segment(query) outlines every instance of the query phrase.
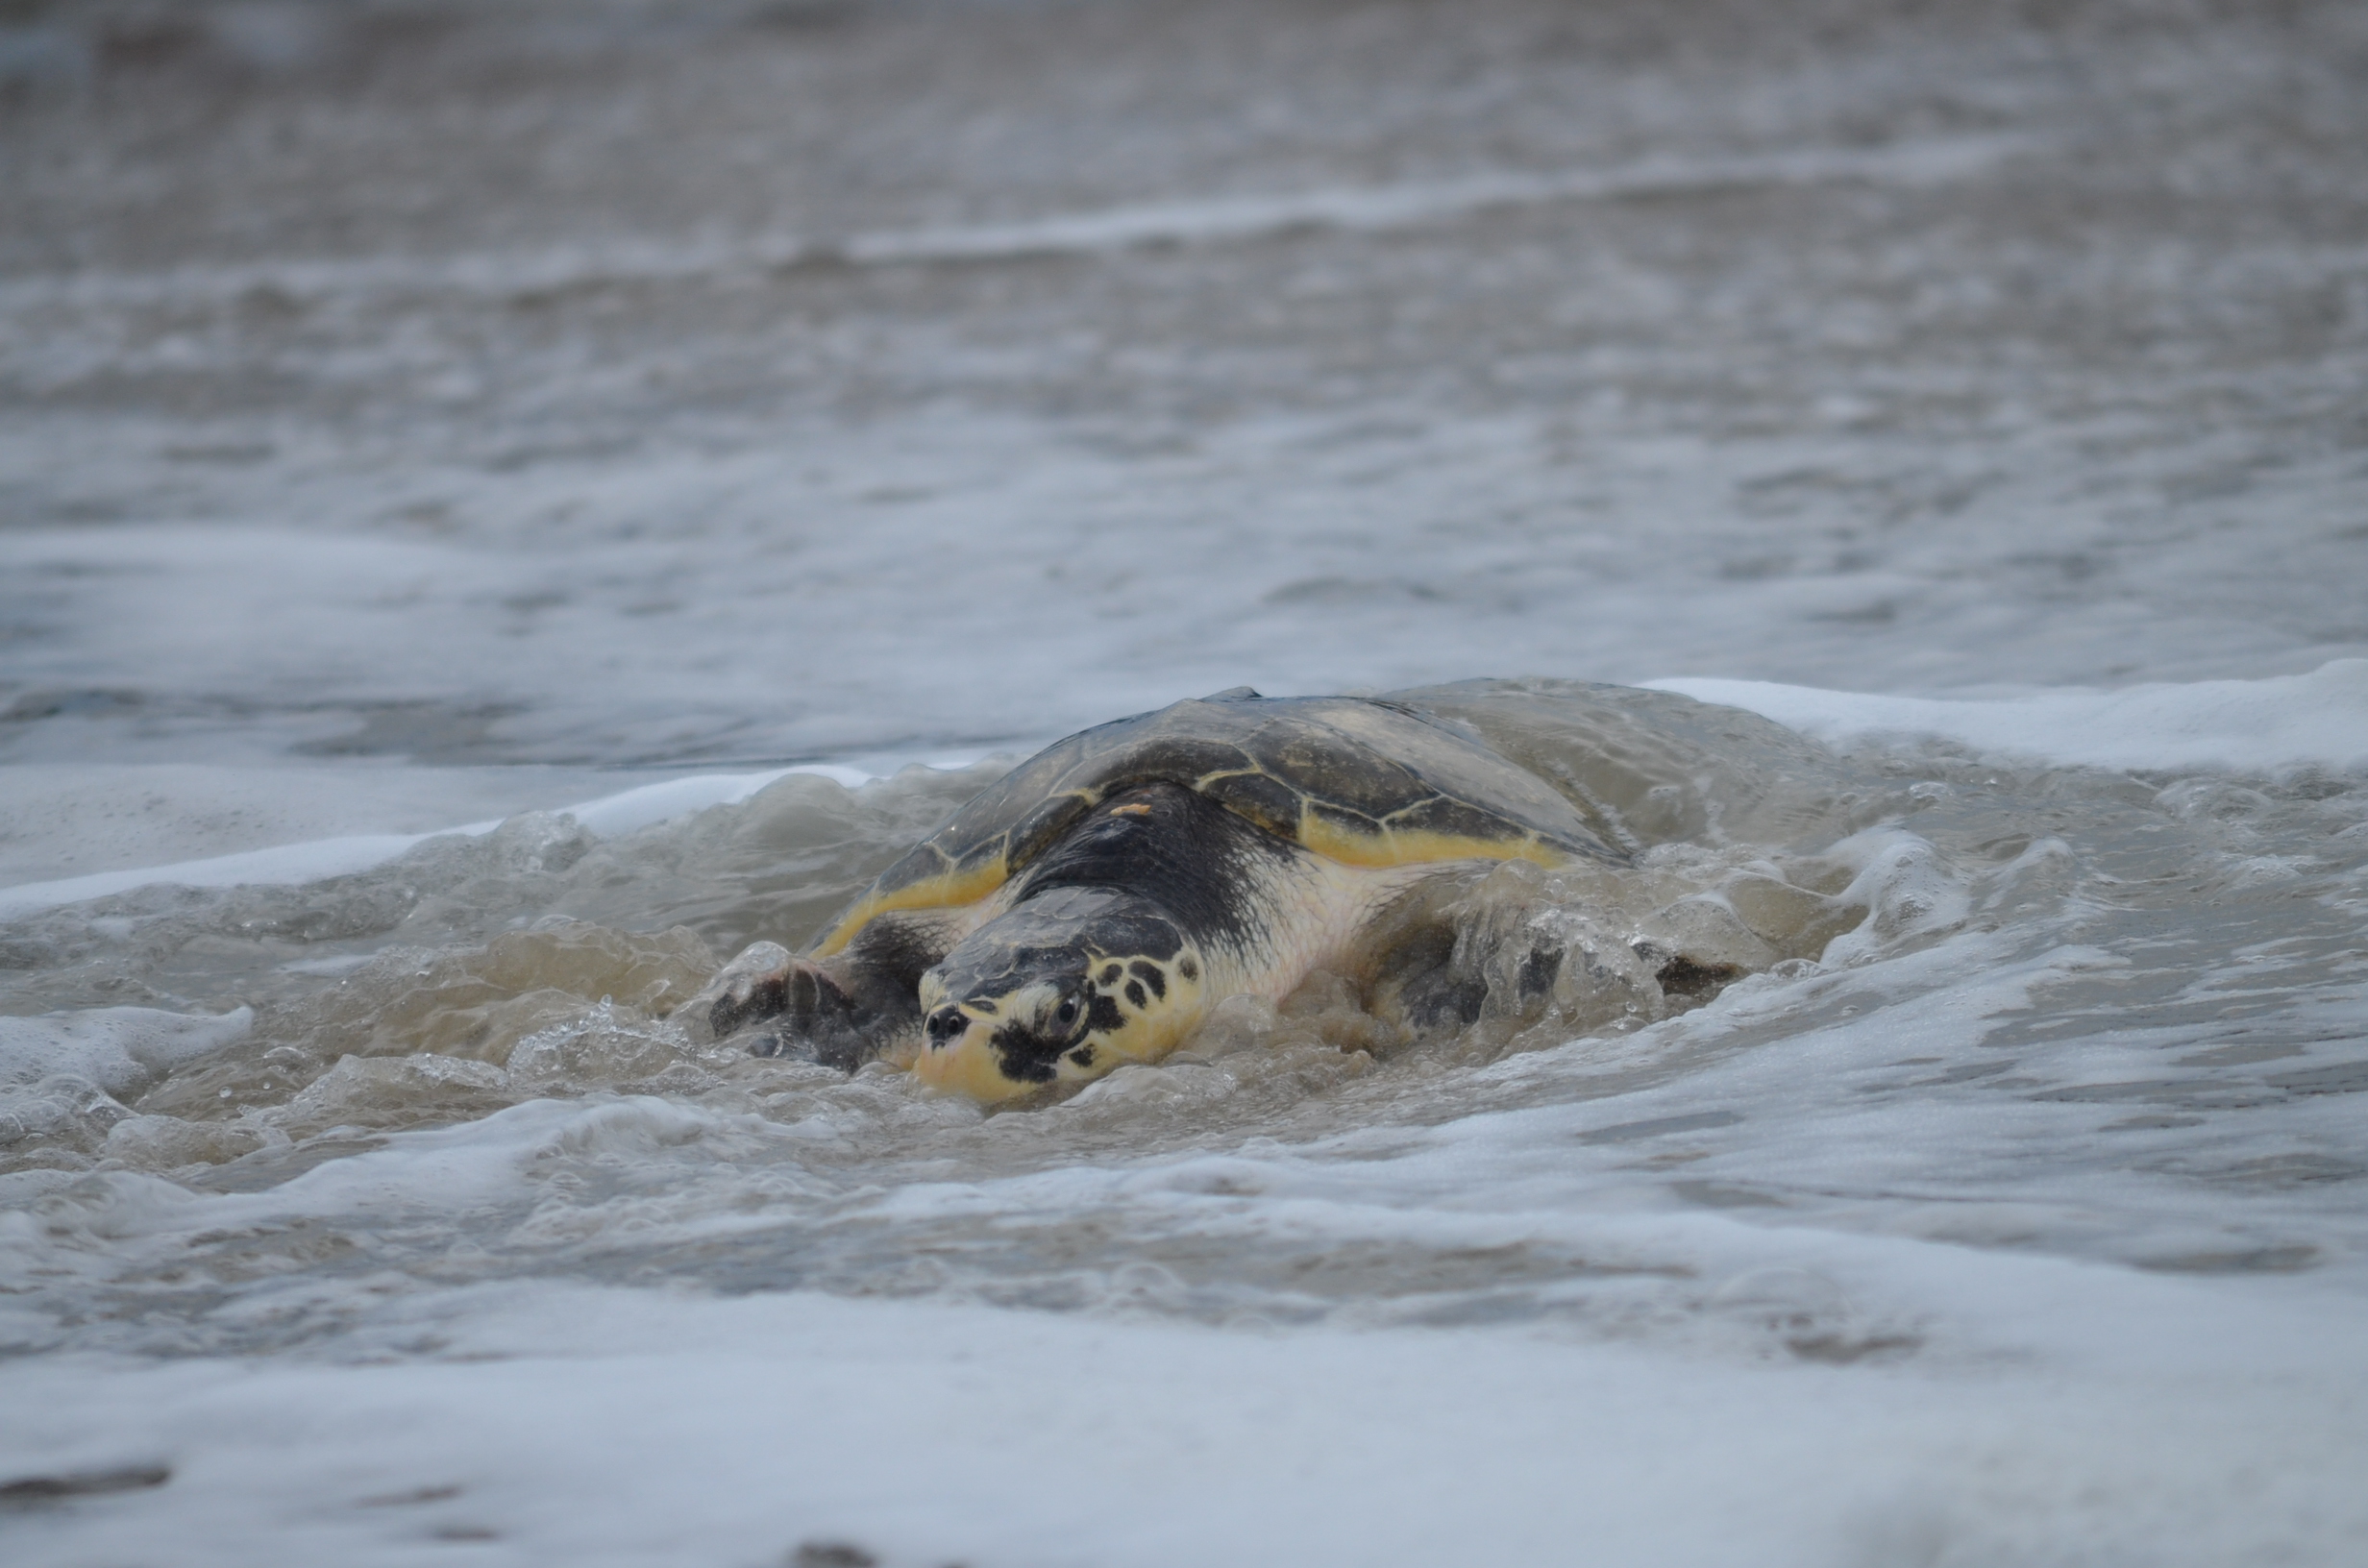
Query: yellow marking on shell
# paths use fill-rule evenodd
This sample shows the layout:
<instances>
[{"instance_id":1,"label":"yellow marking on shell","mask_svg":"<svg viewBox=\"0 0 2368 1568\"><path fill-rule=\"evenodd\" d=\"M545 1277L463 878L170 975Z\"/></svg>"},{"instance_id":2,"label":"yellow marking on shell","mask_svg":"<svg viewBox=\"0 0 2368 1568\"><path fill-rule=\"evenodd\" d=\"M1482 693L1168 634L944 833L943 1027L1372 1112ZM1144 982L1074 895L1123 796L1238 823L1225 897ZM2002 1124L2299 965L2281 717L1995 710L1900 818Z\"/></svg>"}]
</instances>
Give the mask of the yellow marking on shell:
<instances>
[{"instance_id":1,"label":"yellow marking on shell","mask_svg":"<svg viewBox=\"0 0 2368 1568\"><path fill-rule=\"evenodd\" d=\"M1252 767L1238 769L1221 769L1198 776L1191 786L1195 793L1210 798L1217 798L1213 787L1225 780L1249 777L1273 779L1273 775L1261 768ZM1247 820L1256 821L1237 807L1231 807ZM1263 827L1272 825L1261 821L1257 824Z\"/></svg>"},{"instance_id":2,"label":"yellow marking on shell","mask_svg":"<svg viewBox=\"0 0 2368 1568\"><path fill-rule=\"evenodd\" d=\"M842 950L866 924L882 914L905 910L960 908L974 904L993 894L1008 880L1006 862L1000 857L965 871L950 869L937 876L924 879L887 893L869 895L848 912L811 952L812 958L826 959Z\"/></svg>"},{"instance_id":3,"label":"yellow marking on shell","mask_svg":"<svg viewBox=\"0 0 2368 1568\"><path fill-rule=\"evenodd\" d=\"M1140 802L1114 808L1109 815L1116 816L1148 816L1152 808L1147 803Z\"/></svg>"},{"instance_id":4,"label":"yellow marking on shell","mask_svg":"<svg viewBox=\"0 0 2368 1568\"><path fill-rule=\"evenodd\" d=\"M1572 857L1528 834L1493 840L1417 829L1392 829L1385 825L1372 833L1343 827L1310 812L1302 812L1297 838L1306 848L1345 865L1380 869L1468 859L1509 860L1521 858L1550 868L1566 865Z\"/></svg>"}]
</instances>

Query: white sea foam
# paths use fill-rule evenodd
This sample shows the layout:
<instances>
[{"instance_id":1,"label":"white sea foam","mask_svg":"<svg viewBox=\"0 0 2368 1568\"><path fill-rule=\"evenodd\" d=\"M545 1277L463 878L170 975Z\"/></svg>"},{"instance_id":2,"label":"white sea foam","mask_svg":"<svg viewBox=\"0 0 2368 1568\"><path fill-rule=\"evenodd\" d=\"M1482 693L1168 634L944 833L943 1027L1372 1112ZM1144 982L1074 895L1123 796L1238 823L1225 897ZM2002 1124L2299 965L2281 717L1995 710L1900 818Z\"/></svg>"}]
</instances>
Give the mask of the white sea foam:
<instances>
[{"instance_id":1,"label":"white sea foam","mask_svg":"<svg viewBox=\"0 0 2368 1568\"><path fill-rule=\"evenodd\" d=\"M1761 714L1814 738L1837 743L1889 737L1940 737L2006 757L2108 768L2165 772L2203 768L2251 772L2314 765L2342 769L2368 767L2368 659L2330 660L2310 674L2263 679L2145 684L2119 691L2057 691L1991 700L1943 699L1833 692L1764 682L1703 678L1662 679L1644 684Z\"/></svg>"},{"instance_id":2,"label":"white sea foam","mask_svg":"<svg viewBox=\"0 0 2368 1568\"><path fill-rule=\"evenodd\" d=\"M0 919L159 884L202 888L298 885L364 870L387 863L428 840L449 834L482 836L502 825L499 818L423 833L353 835L144 868L136 868L0 888ZM604 835L620 835L715 805L742 800L780 778L798 774L825 777L851 788L880 775L835 764L803 764L756 772L696 775L647 785L558 809L587 829Z\"/></svg>"},{"instance_id":3,"label":"white sea foam","mask_svg":"<svg viewBox=\"0 0 2368 1568\"><path fill-rule=\"evenodd\" d=\"M29 1564L140 1555L169 1530L192 1563L246 1561L291 1537L340 1562L407 1561L421 1539L490 1531L529 1561L761 1560L806 1543L848 1542L887 1560L1437 1562L1476 1538L1505 1562L1564 1562L1574 1538L1606 1563L1984 1561L2210 1565L2252 1551L2334 1565L2368 1524L2353 1478L2368 1455L2349 1406L2368 1353L2347 1283L2147 1274L2016 1250L2033 1228L2078 1226L2115 1207L2154 1229L2122 1244L2177 1245L2183 1217L2031 1152L2094 1113L2074 1099L2001 1111L1974 1088L1925 1099L1912 1139L1884 1097L1897 1060L1956 1051L2101 956L2067 947L2016 963L1992 936L1950 942L1872 976L1878 990L1942 989L1912 1014L1881 1010L1673 1083L1411 1128L846 1193L839 1215L984 1238L1047 1226L1304 1259L1300 1293L1244 1300L1225 1328L1174 1322L1203 1287L1156 1263L1080 1273L1074 1311L777 1291L734 1298L522 1278L465 1284L482 1258L455 1246L443 1285L369 1267L345 1282L283 1266L326 1231L379 1251L448 1231L453 1215L518 1214L528 1246L576 1265L655 1238L724 1250L798 1221L800 1192L764 1175L798 1130L666 1101L541 1102L329 1164L267 1192L199 1197L128 1174L55 1185L12 1251L54 1281L231 1247L264 1278L210 1332L333 1320L342 1355L325 1360L17 1360L2 1374L18 1418L0 1438L13 1472L99 1474L170 1465L167 1489L25 1529ZM1499 1302L1534 1326L1423 1326L1456 1305L1452 1260L1561 1259ZM1663 1050L1861 985L1837 978L1736 994L1661 1032ZM1268 1319L1357 1258L1397 1260L1330 1330ZM1602 1070L1601 1053L1579 1044L1519 1061L1531 1077ZM1669 1185L1763 1195L1759 1207L1673 1204ZM1058 1508L1016 1506L1052 1473L1073 1479Z\"/></svg>"},{"instance_id":4,"label":"white sea foam","mask_svg":"<svg viewBox=\"0 0 2368 1568\"><path fill-rule=\"evenodd\" d=\"M2262 771L2314 764L2347 770L2368 765L2368 660L2337 660L2305 675L2244 681L2155 683L2119 692L2051 692L1987 700L1914 698L1714 678L1674 678L1644 682L1648 686L1758 713L1813 738L1839 744L1892 737L1941 737L2003 756L2118 769ZM359 871L387 862L439 833L484 834L500 824L497 818L424 833L351 835L193 860L0 888L0 918L160 884L213 888L246 885L291 885ZM604 837L624 834L718 804L742 800L781 777L802 772L854 787L882 773L835 764L809 764L762 772L684 776L556 809ZM960 766L940 754L929 759L936 766Z\"/></svg>"},{"instance_id":5,"label":"white sea foam","mask_svg":"<svg viewBox=\"0 0 2368 1568\"><path fill-rule=\"evenodd\" d=\"M0 1017L0 1086L23 1086L58 1072L85 1078L111 1094L127 1094L157 1076L220 1050L243 1039L253 1022L252 1009L240 1008L219 1017L193 1017L149 1009L125 1007L87 1010L40 1017Z\"/></svg>"},{"instance_id":6,"label":"white sea foam","mask_svg":"<svg viewBox=\"0 0 2368 1568\"><path fill-rule=\"evenodd\" d=\"M2292 1560L2336 1562L2361 1528L2358 1433L2326 1370L2360 1364L2357 1332L2260 1316L2238 1340L2196 1335L2197 1324L2231 1325L2229 1291L2173 1282L2084 1280L2060 1264L1977 1274L1940 1256L1924 1261L1934 1294L2055 1306L2053 1324L1994 1366L1936 1375L1802 1366L1715 1371L1681 1357L1484 1333L1262 1334L797 1295L722 1301L541 1285L456 1292L432 1312L388 1319L377 1333L437 1342L440 1354L391 1367L326 1361L18 1364L14 1451L57 1471L174 1463L170 1488L85 1512L70 1531L43 1519L14 1526L26 1565L145 1555L171 1518L177 1562L247 1564L299 1542L308 1557L360 1565L406 1562L488 1536L516 1560L598 1564L772 1560L838 1542L895 1565L950 1561L1194 1565L1221 1560L1409 1565L1459 1560L1482 1541L1492 1562L1688 1565L1945 1562L2215 1564L2270 1546ZM2108 1405L2060 1367L2109 1344L2120 1395ZM2322 1348L2325 1361L2276 1350L2282 1329ZM2209 1446L2182 1436L2198 1418L2213 1428Z\"/></svg>"}]
</instances>

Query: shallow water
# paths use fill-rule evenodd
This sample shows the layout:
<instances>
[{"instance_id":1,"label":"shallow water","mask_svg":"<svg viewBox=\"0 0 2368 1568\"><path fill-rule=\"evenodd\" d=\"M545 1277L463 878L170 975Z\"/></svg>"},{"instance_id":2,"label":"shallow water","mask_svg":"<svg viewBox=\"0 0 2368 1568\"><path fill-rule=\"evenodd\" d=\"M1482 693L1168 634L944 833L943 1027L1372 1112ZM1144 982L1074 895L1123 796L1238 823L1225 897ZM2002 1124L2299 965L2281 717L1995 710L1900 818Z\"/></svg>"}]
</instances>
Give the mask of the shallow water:
<instances>
[{"instance_id":1,"label":"shallow water","mask_svg":"<svg viewBox=\"0 0 2368 1568\"><path fill-rule=\"evenodd\" d=\"M2356 398L2368 341L2368 37L2353 9L1805 7L1270 6L1106 4L28 7L1 35L0 350L0 1489L11 1561L855 1562L1558 1561L1861 1565L2361 1561L2368 1072L2368 431ZM1565 953L1550 997L1498 974L1477 1025L1413 1039L1329 977L1054 1104L987 1114L876 1066L851 1078L703 1044L667 1015L747 941L797 942L976 787L1068 729L1246 681L1271 694L1421 687L1638 851L1633 870L1476 872L1448 928L1529 934ZM1637 941L1734 966L1733 983L1662 988Z\"/></svg>"}]
</instances>

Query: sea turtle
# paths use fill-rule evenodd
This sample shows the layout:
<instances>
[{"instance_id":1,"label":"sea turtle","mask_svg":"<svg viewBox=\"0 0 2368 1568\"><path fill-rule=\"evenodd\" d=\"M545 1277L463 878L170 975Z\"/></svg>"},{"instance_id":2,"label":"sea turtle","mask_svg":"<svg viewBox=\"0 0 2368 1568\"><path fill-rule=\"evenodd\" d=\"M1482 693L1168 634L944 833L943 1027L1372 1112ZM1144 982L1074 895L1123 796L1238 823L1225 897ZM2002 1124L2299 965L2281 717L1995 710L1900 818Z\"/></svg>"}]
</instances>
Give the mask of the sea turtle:
<instances>
[{"instance_id":1,"label":"sea turtle","mask_svg":"<svg viewBox=\"0 0 2368 1568\"><path fill-rule=\"evenodd\" d=\"M1285 996L1318 966L1337 963L1411 889L1450 863L1524 859L1554 867L1585 859L1625 864L1563 795L1460 728L1396 701L1350 698L1266 698L1245 688L1093 727L1048 747L965 804L941 828L893 864L799 955L759 943L726 968L691 1009L719 1038L751 1028L758 1054L792 1053L850 1068L877 1056L907 1062L925 1082L992 1102L1162 1057L1229 995Z\"/></svg>"}]
</instances>

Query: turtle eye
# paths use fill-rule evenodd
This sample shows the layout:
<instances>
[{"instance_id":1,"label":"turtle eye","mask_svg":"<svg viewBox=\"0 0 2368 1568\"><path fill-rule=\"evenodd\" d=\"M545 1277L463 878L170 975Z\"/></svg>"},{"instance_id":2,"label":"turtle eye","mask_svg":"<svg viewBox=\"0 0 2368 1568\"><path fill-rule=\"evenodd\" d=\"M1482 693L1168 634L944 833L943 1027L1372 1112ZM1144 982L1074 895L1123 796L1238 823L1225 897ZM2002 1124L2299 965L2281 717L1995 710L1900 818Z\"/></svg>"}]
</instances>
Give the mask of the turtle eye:
<instances>
[{"instance_id":1,"label":"turtle eye","mask_svg":"<svg viewBox=\"0 0 2368 1568\"><path fill-rule=\"evenodd\" d=\"M1064 1027L1073 1024L1078 1017L1079 1005L1077 999L1073 995L1064 998L1054 1015L1056 1023Z\"/></svg>"}]
</instances>

